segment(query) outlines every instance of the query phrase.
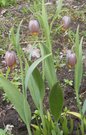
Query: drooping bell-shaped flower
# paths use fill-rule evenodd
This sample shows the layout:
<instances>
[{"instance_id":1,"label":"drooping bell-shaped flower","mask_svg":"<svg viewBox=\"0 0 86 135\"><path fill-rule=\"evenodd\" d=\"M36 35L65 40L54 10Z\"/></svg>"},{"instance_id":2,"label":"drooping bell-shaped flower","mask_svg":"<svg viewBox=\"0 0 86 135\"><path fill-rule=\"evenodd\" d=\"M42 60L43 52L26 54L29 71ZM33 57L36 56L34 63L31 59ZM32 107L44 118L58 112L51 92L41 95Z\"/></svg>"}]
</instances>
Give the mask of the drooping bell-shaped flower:
<instances>
[{"instance_id":1,"label":"drooping bell-shaped flower","mask_svg":"<svg viewBox=\"0 0 86 135\"><path fill-rule=\"evenodd\" d=\"M32 35L38 35L39 33L40 26L38 21L36 20L30 20L29 25L28 27L30 32L31 32Z\"/></svg>"},{"instance_id":2,"label":"drooping bell-shaped flower","mask_svg":"<svg viewBox=\"0 0 86 135\"><path fill-rule=\"evenodd\" d=\"M62 23L62 27L65 31L66 30L70 27L71 23L71 18L69 16L65 16L62 18L61 25Z\"/></svg>"},{"instance_id":3,"label":"drooping bell-shaped flower","mask_svg":"<svg viewBox=\"0 0 86 135\"><path fill-rule=\"evenodd\" d=\"M16 64L16 53L13 51L7 51L5 55L5 61L7 66L11 68Z\"/></svg>"},{"instance_id":4,"label":"drooping bell-shaped flower","mask_svg":"<svg viewBox=\"0 0 86 135\"><path fill-rule=\"evenodd\" d=\"M77 61L76 56L77 55L69 50L66 55L67 63L68 67L70 67L70 68L75 66L75 65Z\"/></svg>"}]
</instances>

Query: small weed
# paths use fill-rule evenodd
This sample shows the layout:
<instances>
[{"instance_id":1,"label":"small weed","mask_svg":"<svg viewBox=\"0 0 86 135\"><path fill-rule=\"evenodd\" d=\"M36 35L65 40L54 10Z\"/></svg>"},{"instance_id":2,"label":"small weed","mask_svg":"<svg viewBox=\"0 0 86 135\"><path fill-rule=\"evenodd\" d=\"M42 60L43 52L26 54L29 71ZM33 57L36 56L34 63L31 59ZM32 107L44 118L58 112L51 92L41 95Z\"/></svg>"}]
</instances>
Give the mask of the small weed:
<instances>
[{"instance_id":1,"label":"small weed","mask_svg":"<svg viewBox=\"0 0 86 135\"><path fill-rule=\"evenodd\" d=\"M64 81L65 85L69 85L72 86L73 85L73 81L68 79L64 79Z\"/></svg>"}]
</instances>

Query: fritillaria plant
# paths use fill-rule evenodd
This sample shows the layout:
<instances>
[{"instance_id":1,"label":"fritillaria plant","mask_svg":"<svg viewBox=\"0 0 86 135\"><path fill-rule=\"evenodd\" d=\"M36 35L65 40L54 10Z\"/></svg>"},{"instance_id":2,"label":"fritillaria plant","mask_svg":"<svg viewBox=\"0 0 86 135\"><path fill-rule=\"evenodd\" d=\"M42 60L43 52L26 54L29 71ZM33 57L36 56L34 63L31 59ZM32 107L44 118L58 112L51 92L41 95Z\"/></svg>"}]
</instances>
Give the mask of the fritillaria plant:
<instances>
[{"instance_id":1,"label":"fritillaria plant","mask_svg":"<svg viewBox=\"0 0 86 135\"><path fill-rule=\"evenodd\" d=\"M5 55L5 60L7 67L13 68L12 67L16 64L16 53L13 51L7 51Z\"/></svg>"},{"instance_id":2,"label":"fritillaria plant","mask_svg":"<svg viewBox=\"0 0 86 135\"><path fill-rule=\"evenodd\" d=\"M38 21L34 19L32 20L30 20L29 23L28 27L31 34L34 35L38 35L39 33L40 26Z\"/></svg>"},{"instance_id":3,"label":"fritillaria plant","mask_svg":"<svg viewBox=\"0 0 86 135\"><path fill-rule=\"evenodd\" d=\"M66 30L70 27L71 23L71 19L70 16L64 16L61 21L62 27L65 31Z\"/></svg>"},{"instance_id":4,"label":"fritillaria plant","mask_svg":"<svg viewBox=\"0 0 86 135\"><path fill-rule=\"evenodd\" d=\"M71 50L68 50L66 56L68 68L69 66L70 68L75 66L76 62L77 62L76 55L73 51L72 53Z\"/></svg>"}]
</instances>

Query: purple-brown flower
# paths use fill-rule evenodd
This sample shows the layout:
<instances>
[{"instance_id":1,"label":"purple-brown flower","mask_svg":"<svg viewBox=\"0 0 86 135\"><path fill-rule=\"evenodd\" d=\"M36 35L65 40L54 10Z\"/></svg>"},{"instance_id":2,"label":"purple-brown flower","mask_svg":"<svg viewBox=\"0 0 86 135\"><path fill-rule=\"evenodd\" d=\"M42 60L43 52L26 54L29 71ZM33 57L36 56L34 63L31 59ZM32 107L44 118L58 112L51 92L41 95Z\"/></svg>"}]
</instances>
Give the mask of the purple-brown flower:
<instances>
[{"instance_id":1,"label":"purple-brown flower","mask_svg":"<svg viewBox=\"0 0 86 135\"><path fill-rule=\"evenodd\" d=\"M66 57L67 61L68 68L69 66L70 68L75 66L76 62L77 62L76 55L77 54L73 53L69 50L67 53Z\"/></svg>"},{"instance_id":2,"label":"purple-brown flower","mask_svg":"<svg viewBox=\"0 0 86 135\"><path fill-rule=\"evenodd\" d=\"M28 26L30 31L32 35L38 35L40 27L39 22L36 20L30 20L29 25L30 26Z\"/></svg>"},{"instance_id":3,"label":"purple-brown flower","mask_svg":"<svg viewBox=\"0 0 86 135\"><path fill-rule=\"evenodd\" d=\"M16 53L13 51L7 51L5 55L5 61L7 66L11 68L16 64Z\"/></svg>"},{"instance_id":4,"label":"purple-brown flower","mask_svg":"<svg viewBox=\"0 0 86 135\"><path fill-rule=\"evenodd\" d=\"M69 16L65 16L61 19L63 20L61 21L63 29L66 30L70 27L71 23L71 18Z\"/></svg>"}]
</instances>

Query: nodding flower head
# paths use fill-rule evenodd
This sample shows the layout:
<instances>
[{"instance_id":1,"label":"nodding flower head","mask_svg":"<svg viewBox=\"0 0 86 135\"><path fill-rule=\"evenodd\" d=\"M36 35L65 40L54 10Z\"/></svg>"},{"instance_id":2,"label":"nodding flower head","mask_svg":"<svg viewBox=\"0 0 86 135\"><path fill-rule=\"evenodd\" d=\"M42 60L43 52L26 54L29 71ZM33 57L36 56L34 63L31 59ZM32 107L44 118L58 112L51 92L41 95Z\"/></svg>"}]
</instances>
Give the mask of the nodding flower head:
<instances>
[{"instance_id":1,"label":"nodding flower head","mask_svg":"<svg viewBox=\"0 0 86 135\"><path fill-rule=\"evenodd\" d=\"M61 24L62 22L62 27L65 31L66 30L70 27L71 23L71 18L68 16L64 16L62 19Z\"/></svg>"},{"instance_id":2,"label":"nodding flower head","mask_svg":"<svg viewBox=\"0 0 86 135\"><path fill-rule=\"evenodd\" d=\"M13 51L7 51L5 55L5 61L7 66L11 68L16 64L16 53Z\"/></svg>"},{"instance_id":3,"label":"nodding flower head","mask_svg":"<svg viewBox=\"0 0 86 135\"><path fill-rule=\"evenodd\" d=\"M77 61L75 53L73 53L69 50L67 53L66 58L68 67L70 67L70 68L75 66L75 65Z\"/></svg>"},{"instance_id":4,"label":"nodding flower head","mask_svg":"<svg viewBox=\"0 0 86 135\"><path fill-rule=\"evenodd\" d=\"M32 35L38 35L40 27L39 22L36 20L30 20L29 25L30 26L28 26L30 31Z\"/></svg>"}]
</instances>

